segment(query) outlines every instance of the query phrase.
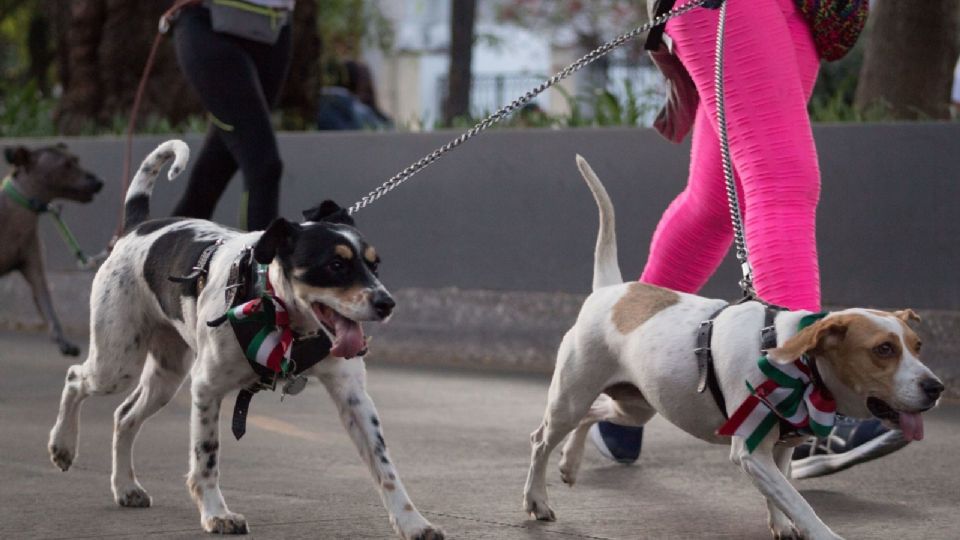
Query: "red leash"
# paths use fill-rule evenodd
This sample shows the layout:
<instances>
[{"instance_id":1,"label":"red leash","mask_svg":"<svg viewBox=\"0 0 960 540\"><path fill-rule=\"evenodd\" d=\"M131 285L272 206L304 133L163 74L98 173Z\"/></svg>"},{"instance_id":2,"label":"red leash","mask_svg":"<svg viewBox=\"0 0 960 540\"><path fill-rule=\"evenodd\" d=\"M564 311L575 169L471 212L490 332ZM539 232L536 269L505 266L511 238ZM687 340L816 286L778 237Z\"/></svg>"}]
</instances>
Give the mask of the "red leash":
<instances>
[{"instance_id":1,"label":"red leash","mask_svg":"<svg viewBox=\"0 0 960 540\"><path fill-rule=\"evenodd\" d=\"M121 193L120 214L114 236L108 247L108 251L122 233L124 206L124 202L130 181L132 154L132 139L140 106L148 78L153 68L157 51L164 35L169 31L171 19L175 17L180 10L187 6L200 4L203 0L176 0L171 7L162 14L159 21L159 28L153 42L139 82L129 117L126 135L122 175L123 189Z\"/></svg>"}]
</instances>

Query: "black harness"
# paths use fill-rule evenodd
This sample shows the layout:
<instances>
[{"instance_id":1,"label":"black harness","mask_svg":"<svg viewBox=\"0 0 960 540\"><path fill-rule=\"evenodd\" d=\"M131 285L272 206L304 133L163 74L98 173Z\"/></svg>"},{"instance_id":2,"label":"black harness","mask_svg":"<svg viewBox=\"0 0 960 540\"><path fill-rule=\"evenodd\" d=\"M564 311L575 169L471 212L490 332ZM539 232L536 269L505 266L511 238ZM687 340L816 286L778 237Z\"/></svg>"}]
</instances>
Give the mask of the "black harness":
<instances>
[{"instance_id":1,"label":"black harness","mask_svg":"<svg viewBox=\"0 0 960 540\"><path fill-rule=\"evenodd\" d=\"M702 321L698 327L695 354L697 359L699 376L697 392L702 393L705 389L709 388L714 400L724 417L728 418L726 401L717 378L711 347L714 323L717 317L726 309L737 304L728 304L713 313L708 320ZM777 336L774 323L777 314L787 309L764 302L765 312L764 324L761 330L761 350L764 351L775 348L777 344ZM742 299L738 304L751 298Z\"/></svg>"},{"instance_id":2,"label":"black harness","mask_svg":"<svg viewBox=\"0 0 960 540\"><path fill-rule=\"evenodd\" d=\"M715 402L725 419L729 418L725 398L718 382L711 349L713 328L715 320L725 309L746 301L758 301L764 304L764 323L761 329L761 353L777 347L777 335L775 325L775 318L780 311L790 311L783 307L774 305L750 297L746 297L735 304L727 304L712 314L708 320L701 322L698 328L695 353L698 363L698 370L699 376L697 392L702 393L705 389L709 388ZM805 437L811 435L812 431L807 428L797 428L778 415L781 440L796 437ZM814 385L829 395L829 391L825 386L814 359L808 363L811 371L811 380Z\"/></svg>"},{"instance_id":3,"label":"black harness","mask_svg":"<svg viewBox=\"0 0 960 540\"><path fill-rule=\"evenodd\" d=\"M295 395L303 389L306 379L301 374L328 356L332 345L328 337L323 333L305 335L294 332L294 340L290 350L294 368L289 372L282 375L256 362L245 355L251 368L261 378L238 393L235 403L231 427L235 438L239 440L246 432L246 421L252 396L262 390L275 390L279 379L287 381L281 388L283 395ZM257 266L254 262L251 248L246 248L236 257L231 266L225 290L225 311L253 299L262 293L257 286ZM199 297L208 276L210 262L222 242L218 241L204 248L190 274L183 276L169 276L169 280L191 288ZM258 324L230 321L232 329L242 350L246 349L262 327ZM224 315L206 324L211 327L218 327L229 319Z\"/></svg>"}]
</instances>

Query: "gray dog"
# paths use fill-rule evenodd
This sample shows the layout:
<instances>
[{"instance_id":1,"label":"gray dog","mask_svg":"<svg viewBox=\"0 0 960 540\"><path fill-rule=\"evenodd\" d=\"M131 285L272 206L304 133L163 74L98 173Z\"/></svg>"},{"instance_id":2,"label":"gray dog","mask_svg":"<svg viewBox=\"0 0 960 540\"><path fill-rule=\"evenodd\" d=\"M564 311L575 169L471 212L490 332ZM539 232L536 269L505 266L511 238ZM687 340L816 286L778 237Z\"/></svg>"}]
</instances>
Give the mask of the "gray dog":
<instances>
[{"instance_id":1,"label":"gray dog","mask_svg":"<svg viewBox=\"0 0 960 540\"><path fill-rule=\"evenodd\" d=\"M57 343L62 354L73 356L80 354L78 347L66 339L54 309L45 274L42 246L38 233L39 215L48 211L48 204L56 198L88 203L102 188L104 183L94 175L80 167L77 158L69 153L63 144L31 151L23 146L5 149L5 158L14 168L3 181L3 188L0 192L0 276L17 269L30 285L37 308L48 326L53 340Z\"/></svg>"}]
</instances>

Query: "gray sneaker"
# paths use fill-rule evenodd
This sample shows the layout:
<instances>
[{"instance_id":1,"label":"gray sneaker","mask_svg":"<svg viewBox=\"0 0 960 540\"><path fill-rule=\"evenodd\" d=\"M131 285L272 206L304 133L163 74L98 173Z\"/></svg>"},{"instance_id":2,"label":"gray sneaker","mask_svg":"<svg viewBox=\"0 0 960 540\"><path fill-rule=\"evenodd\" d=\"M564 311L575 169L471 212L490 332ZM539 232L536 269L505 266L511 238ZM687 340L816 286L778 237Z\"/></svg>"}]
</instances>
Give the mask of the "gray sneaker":
<instances>
[{"instance_id":1,"label":"gray sneaker","mask_svg":"<svg viewBox=\"0 0 960 540\"><path fill-rule=\"evenodd\" d=\"M849 468L855 465L884 456L902 448L908 444L900 430L887 428L878 419L858 420L839 416L830 434L824 438L812 437L794 449L791 473L793 479L812 478L832 474Z\"/></svg>"}]
</instances>

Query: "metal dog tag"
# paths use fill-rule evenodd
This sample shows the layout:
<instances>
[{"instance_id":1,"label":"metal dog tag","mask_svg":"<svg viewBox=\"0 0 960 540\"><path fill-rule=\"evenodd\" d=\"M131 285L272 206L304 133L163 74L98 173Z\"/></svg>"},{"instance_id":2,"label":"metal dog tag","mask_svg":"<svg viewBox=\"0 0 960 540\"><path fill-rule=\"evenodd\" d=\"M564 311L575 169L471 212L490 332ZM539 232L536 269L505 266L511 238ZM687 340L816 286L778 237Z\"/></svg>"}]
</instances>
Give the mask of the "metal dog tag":
<instances>
[{"instance_id":1,"label":"metal dog tag","mask_svg":"<svg viewBox=\"0 0 960 540\"><path fill-rule=\"evenodd\" d=\"M282 387L281 402L285 395L296 395L303 391L307 382L307 378L301 375L298 375L287 381Z\"/></svg>"}]
</instances>

